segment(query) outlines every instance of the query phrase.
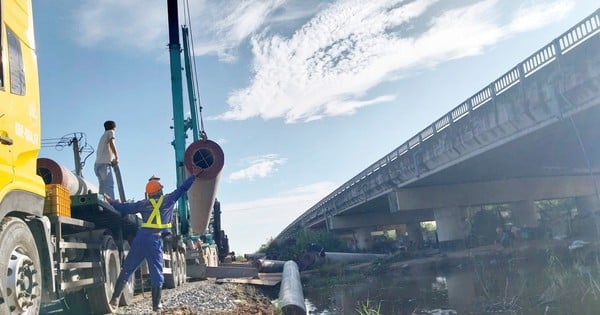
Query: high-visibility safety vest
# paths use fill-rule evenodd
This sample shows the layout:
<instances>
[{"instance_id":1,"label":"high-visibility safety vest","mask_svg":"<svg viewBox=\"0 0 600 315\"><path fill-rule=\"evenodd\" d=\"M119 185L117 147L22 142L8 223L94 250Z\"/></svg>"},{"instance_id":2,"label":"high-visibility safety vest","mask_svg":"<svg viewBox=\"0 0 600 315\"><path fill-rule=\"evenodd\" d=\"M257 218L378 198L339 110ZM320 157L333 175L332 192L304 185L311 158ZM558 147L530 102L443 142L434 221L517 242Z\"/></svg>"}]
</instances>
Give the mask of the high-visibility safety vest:
<instances>
[{"instance_id":1,"label":"high-visibility safety vest","mask_svg":"<svg viewBox=\"0 0 600 315\"><path fill-rule=\"evenodd\" d=\"M160 214L160 207L163 201L163 195L157 200L153 199L149 199L149 200L153 207L153 210L146 222L142 222L141 227L150 228L160 229L171 228L171 223L163 224Z\"/></svg>"}]
</instances>

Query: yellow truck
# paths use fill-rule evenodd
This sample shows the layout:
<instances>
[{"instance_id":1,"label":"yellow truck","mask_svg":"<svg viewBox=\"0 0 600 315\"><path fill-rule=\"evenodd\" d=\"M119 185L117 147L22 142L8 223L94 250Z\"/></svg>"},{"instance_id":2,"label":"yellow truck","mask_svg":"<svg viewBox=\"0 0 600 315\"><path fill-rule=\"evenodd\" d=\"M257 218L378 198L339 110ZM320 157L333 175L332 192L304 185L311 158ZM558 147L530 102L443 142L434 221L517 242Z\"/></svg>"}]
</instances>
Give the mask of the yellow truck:
<instances>
[{"instance_id":1,"label":"yellow truck","mask_svg":"<svg viewBox=\"0 0 600 315\"><path fill-rule=\"evenodd\" d=\"M127 240L132 238L139 224L137 217L131 216L124 217L95 193L74 195L60 185L50 184L38 175L37 161L41 143L40 99L31 0L1 0L0 8L0 212L0 314L35 314L44 313L46 307L53 306L79 314L87 313L102 314L115 312L109 303L115 282L129 247ZM165 257L165 283L172 288L185 281L185 254L177 245L173 245ZM122 296L121 305L130 303L134 293L135 276Z\"/></svg>"}]
</instances>

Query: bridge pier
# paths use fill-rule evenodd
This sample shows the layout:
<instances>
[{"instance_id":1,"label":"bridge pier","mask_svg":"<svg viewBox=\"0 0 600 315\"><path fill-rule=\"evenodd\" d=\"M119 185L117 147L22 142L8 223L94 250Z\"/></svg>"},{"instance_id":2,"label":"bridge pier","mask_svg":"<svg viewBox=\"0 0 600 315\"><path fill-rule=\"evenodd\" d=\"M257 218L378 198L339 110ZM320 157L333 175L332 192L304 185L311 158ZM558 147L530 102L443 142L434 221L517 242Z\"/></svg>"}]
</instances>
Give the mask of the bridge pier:
<instances>
[{"instance_id":1,"label":"bridge pier","mask_svg":"<svg viewBox=\"0 0 600 315\"><path fill-rule=\"evenodd\" d=\"M361 228L354 230L354 237L356 241L356 248L359 250L369 250L372 246L371 232L371 228Z\"/></svg>"},{"instance_id":2,"label":"bridge pier","mask_svg":"<svg viewBox=\"0 0 600 315\"><path fill-rule=\"evenodd\" d=\"M588 195L575 198L576 206L579 213L582 217L589 217L590 219L585 221L585 226L580 229L580 231L585 234L580 236L586 236L592 238L596 238L600 237L600 201L598 195Z\"/></svg>"},{"instance_id":3,"label":"bridge pier","mask_svg":"<svg viewBox=\"0 0 600 315\"><path fill-rule=\"evenodd\" d=\"M456 250L465 248L465 244L464 240L465 236L464 217L464 209L459 207L451 207L447 208L434 209L434 215L436 223L439 245L440 250Z\"/></svg>"},{"instance_id":4,"label":"bridge pier","mask_svg":"<svg viewBox=\"0 0 600 315\"><path fill-rule=\"evenodd\" d=\"M413 248L421 248L421 247L423 243L423 236L420 225L420 222L409 222L407 223L406 224L406 230L408 233L408 239L411 244L412 242Z\"/></svg>"}]
</instances>

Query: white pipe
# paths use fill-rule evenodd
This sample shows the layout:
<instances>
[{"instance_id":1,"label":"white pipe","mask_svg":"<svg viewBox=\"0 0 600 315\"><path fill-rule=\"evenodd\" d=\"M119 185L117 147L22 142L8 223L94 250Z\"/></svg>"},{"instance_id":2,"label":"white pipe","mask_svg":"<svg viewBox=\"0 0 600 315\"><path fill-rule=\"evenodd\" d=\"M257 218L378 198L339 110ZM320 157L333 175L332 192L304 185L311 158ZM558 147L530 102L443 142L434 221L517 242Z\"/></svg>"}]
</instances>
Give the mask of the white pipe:
<instances>
[{"instance_id":1,"label":"white pipe","mask_svg":"<svg viewBox=\"0 0 600 315\"><path fill-rule=\"evenodd\" d=\"M202 168L203 172L187 192L190 210L190 226L192 230L198 233L202 233L207 229L212 209L215 201L217 186L220 178L220 174L224 164L224 155L222 150L218 144L210 140L198 140L189 145L185 152L184 161L187 176L192 173L192 166L195 165Z\"/></svg>"},{"instance_id":2,"label":"white pipe","mask_svg":"<svg viewBox=\"0 0 600 315\"><path fill-rule=\"evenodd\" d=\"M306 314L306 308L304 300L300 275L297 264L294 261L290 260L284 263L282 277L279 294L279 302L284 315L293 315Z\"/></svg>"}]
</instances>

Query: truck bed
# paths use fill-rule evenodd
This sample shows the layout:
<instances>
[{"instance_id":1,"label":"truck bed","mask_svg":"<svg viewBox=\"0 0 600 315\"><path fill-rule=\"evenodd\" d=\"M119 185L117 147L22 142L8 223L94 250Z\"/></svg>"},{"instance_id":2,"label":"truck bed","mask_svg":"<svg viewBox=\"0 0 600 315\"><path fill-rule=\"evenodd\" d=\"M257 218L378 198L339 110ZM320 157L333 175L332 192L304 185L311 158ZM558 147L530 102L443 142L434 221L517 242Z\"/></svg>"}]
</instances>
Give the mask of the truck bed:
<instances>
[{"instance_id":1,"label":"truck bed","mask_svg":"<svg viewBox=\"0 0 600 315\"><path fill-rule=\"evenodd\" d=\"M90 194L71 196L71 216L74 218L93 222L97 228L114 228L115 224L122 223L126 229L138 229L141 224L141 219L135 215L123 215L107 202L100 198L97 193Z\"/></svg>"}]
</instances>

